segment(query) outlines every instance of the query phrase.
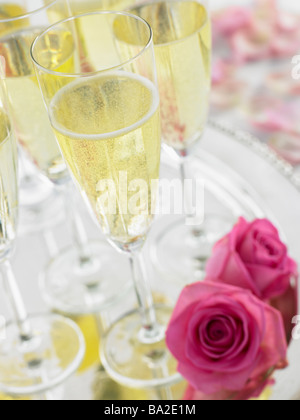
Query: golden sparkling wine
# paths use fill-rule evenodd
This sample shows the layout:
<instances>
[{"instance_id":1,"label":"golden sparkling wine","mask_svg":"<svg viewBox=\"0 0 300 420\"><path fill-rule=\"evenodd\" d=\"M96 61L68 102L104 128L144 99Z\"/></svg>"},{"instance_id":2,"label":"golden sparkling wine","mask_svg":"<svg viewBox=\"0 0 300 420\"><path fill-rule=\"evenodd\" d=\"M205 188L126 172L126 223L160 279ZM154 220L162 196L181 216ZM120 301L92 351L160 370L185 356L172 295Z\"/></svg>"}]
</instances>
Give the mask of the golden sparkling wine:
<instances>
[{"instance_id":1,"label":"golden sparkling wine","mask_svg":"<svg viewBox=\"0 0 300 420\"><path fill-rule=\"evenodd\" d=\"M0 107L0 253L2 256L9 252L12 242L15 238L18 209L17 169L16 165L17 157L16 143L10 130L8 118L5 112ZM14 164L13 165L11 156L15 156Z\"/></svg>"},{"instance_id":2,"label":"golden sparkling wine","mask_svg":"<svg viewBox=\"0 0 300 420\"><path fill-rule=\"evenodd\" d=\"M67 171L54 135L52 130L42 96L31 60L30 55L30 48L33 41L43 28L26 28L19 31L11 33L0 38L0 54L5 58L7 83L8 93L11 104L13 122L15 127L17 138L31 159L44 174L54 181L66 175ZM66 51L70 50L71 55L70 45L74 46L69 37L71 33L62 31L56 34L57 42ZM70 70L72 65L72 60L69 61Z\"/></svg>"},{"instance_id":3,"label":"golden sparkling wine","mask_svg":"<svg viewBox=\"0 0 300 420\"><path fill-rule=\"evenodd\" d=\"M157 66L161 105L162 131L163 140L169 145L179 150L184 150L196 141L202 134L207 121L211 74L211 27L208 13L204 6L194 1L166 2L146 3L130 11L145 19L151 25L154 35L155 54ZM122 34L118 32L118 38L122 40Z\"/></svg>"},{"instance_id":4,"label":"golden sparkling wine","mask_svg":"<svg viewBox=\"0 0 300 420\"><path fill-rule=\"evenodd\" d=\"M11 3L3 3L1 4L0 5L0 20L1 20L22 16L26 11L24 8L19 5ZM19 19L14 21L8 22L2 22L0 25L0 36L4 36L3 35L21 28L26 26L27 24L28 26L28 19Z\"/></svg>"},{"instance_id":5,"label":"golden sparkling wine","mask_svg":"<svg viewBox=\"0 0 300 420\"><path fill-rule=\"evenodd\" d=\"M86 72L89 71L101 70L103 63L102 56L105 56L105 67L115 67L119 62L119 57L116 53L116 51L113 37L111 35L111 25L108 19L102 19L99 25L99 19L94 16L88 16L79 22L76 22L76 28L78 36L78 47L80 52L82 71ZM121 11L126 9L135 2L132 0L71 0L70 5L71 13L74 15L104 11ZM104 42L99 43L99 40L106 40ZM82 60L84 56L86 60Z\"/></svg>"},{"instance_id":6,"label":"golden sparkling wine","mask_svg":"<svg viewBox=\"0 0 300 420\"><path fill-rule=\"evenodd\" d=\"M134 0L72 0L70 3L71 12L75 15L86 13L96 12L101 10L106 11L108 10L113 11L120 11L125 9L131 5L134 4Z\"/></svg>"},{"instance_id":7,"label":"golden sparkling wine","mask_svg":"<svg viewBox=\"0 0 300 420\"><path fill-rule=\"evenodd\" d=\"M103 75L91 76L69 84L58 92L50 104L50 116L64 157L82 193L88 200L105 234L118 244L123 245L134 242L146 234L152 221L151 200L155 193L155 184L150 181L159 179L160 136L159 100L156 89L150 81L140 76L121 71Z\"/></svg>"}]
</instances>

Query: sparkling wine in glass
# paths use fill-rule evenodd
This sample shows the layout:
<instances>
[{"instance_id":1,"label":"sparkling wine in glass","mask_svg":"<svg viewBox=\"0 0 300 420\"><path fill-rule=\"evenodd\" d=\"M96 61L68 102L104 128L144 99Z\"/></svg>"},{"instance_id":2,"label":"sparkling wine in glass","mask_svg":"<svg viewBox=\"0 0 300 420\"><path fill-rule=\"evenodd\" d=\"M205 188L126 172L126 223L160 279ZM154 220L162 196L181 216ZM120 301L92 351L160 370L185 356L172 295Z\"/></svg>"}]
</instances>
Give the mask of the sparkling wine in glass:
<instances>
[{"instance_id":1,"label":"sparkling wine in glass","mask_svg":"<svg viewBox=\"0 0 300 420\"><path fill-rule=\"evenodd\" d=\"M185 188L187 179L194 178L195 164L192 154L194 147L198 145L206 126L209 110L209 98L211 83L211 26L208 1L174 0L158 1L140 3L129 9L131 13L135 14L146 20L152 27L154 35L154 44L161 104L162 136L165 148L169 153L170 157L177 159L183 188L185 218L167 225L152 247L152 253L154 265L170 278L177 278L191 282L199 279L204 270L206 260L210 253L212 244L229 228L227 222L207 215L203 223L204 202L196 202L195 188ZM127 48L126 43L119 43L123 51Z\"/></svg>"},{"instance_id":2,"label":"sparkling wine in glass","mask_svg":"<svg viewBox=\"0 0 300 420\"><path fill-rule=\"evenodd\" d=\"M35 38L51 24L71 15L68 0L31 0L27 5L12 11L10 17L0 18L0 55L4 57L6 63L7 87L11 105L13 121L19 143L42 175L55 186L65 199L67 218L72 230L73 244L59 253L48 265L41 275L41 287L45 300L50 306L64 313L75 314L97 312L115 302L119 296L123 296L129 288L130 275L128 262L120 256L118 263L121 268L121 274L114 264L116 255L104 241L90 242L87 237L82 220L76 208L77 204L74 197L70 175L51 127L30 55L30 48ZM57 61L53 61L50 51L51 45L44 45L42 53L49 66L59 72L72 72L76 66L73 41L71 33L62 29L54 33L50 43L55 43L59 56ZM57 216L53 213L52 218Z\"/></svg>"},{"instance_id":3,"label":"sparkling wine in glass","mask_svg":"<svg viewBox=\"0 0 300 420\"><path fill-rule=\"evenodd\" d=\"M85 349L83 336L75 323L59 316L49 314L41 315L28 315L10 263L10 259L15 246L18 215L18 184L17 147L10 116L10 107L7 96L7 88L5 81L4 68L0 62L0 272L2 279L2 286L7 293L15 319L0 326L0 392L14 396L19 396L43 393L59 385L77 370L83 358Z\"/></svg>"},{"instance_id":4,"label":"sparkling wine in glass","mask_svg":"<svg viewBox=\"0 0 300 420\"><path fill-rule=\"evenodd\" d=\"M61 210L61 201L52 186L47 180L40 176L34 166L25 155L24 151L20 146L19 151L19 162L20 184L19 197L20 195L20 214L21 232L30 232L43 229L55 224L56 222L53 211L60 209L60 214L64 214ZM8 0L4 1L0 1L0 38L5 37L5 35L22 29L25 23L23 19L13 19L16 17L24 15L26 12L24 1L16 0ZM28 19L26 19L26 24L28 23Z\"/></svg>"},{"instance_id":5,"label":"sparkling wine in glass","mask_svg":"<svg viewBox=\"0 0 300 420\"><path fill-rule=\"evenodd\" d=\"M166 348L165 330L173 309L163 306L155 308L141 255L141 251L153 220L159 176L161 143L161 128L158 91L151 29L145 21L135 16L122 12L100 12L73 17L54 26L37 38L32 47L32 55L39 81L49 113L50 120L63 154L77 186L110 243L129 259L139 308L124 316L110 327L102 341L102 361L109 374L117 381L125 385L138 388L167 386L181 379L176 370L176 363ZM44 60L43 46L49 44L53 35L63 28L68 28L73 37L79 63L78 70L72 73L58 72L49 67L49 60ZM127 41L132 47L125 58L120 52L117 38L120 30L127 34ZM86 36L81 28L87 24L94 28L98 43ZM50 49L53 60L61 60L54 43ZM98 36L104 28L107 34L105 38Z\"/></svg>"}]
</instances>

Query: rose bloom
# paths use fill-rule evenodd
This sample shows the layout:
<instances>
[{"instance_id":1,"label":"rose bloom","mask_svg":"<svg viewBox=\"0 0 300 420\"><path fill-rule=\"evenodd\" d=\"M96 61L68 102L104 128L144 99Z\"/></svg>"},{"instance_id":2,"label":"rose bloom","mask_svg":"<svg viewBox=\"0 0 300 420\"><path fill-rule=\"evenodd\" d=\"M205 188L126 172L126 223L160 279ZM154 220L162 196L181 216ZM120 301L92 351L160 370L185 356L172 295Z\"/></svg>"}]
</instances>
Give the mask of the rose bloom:
<instances>
[{"instance_id":1,"label":"rose bloom","mask_svg":"<svg viewBox=\"0 0 300 420\"><path fill-rule=\"evenodd\" d=\"M267 220L257 220L249 224L245 219L241 218L232 231L215 245L211 258L208 262L206 270L208 277L212 278L216 281L244 288L249 290L259 298L271 304L282 312L288 340L290 339L292 327L292 319L297 313L297 288L292 284L292 280L296 281L298 276L297 269L297 264L289 257L287 248L280 239L277 229Z\"/></svg>"},{"instance_id":2,"label":"rose bloom","mask_svg":"<svg viewBox=\"0 0 300 420\"><path fill-rule=\"evenodd\" d=\"M175 309L166 334L168 348L178 361L178 370L189 383L193 389L198 390L207 395L217 393L225 390L235 392L243 390L254 383L259 384L263 383L271 370L286 366L287 343L285 336L282 318L279 312L246 290L227 285L217 284L211 281L206 281L188 286L182 292Z\"/></svg>"}]
</instances>

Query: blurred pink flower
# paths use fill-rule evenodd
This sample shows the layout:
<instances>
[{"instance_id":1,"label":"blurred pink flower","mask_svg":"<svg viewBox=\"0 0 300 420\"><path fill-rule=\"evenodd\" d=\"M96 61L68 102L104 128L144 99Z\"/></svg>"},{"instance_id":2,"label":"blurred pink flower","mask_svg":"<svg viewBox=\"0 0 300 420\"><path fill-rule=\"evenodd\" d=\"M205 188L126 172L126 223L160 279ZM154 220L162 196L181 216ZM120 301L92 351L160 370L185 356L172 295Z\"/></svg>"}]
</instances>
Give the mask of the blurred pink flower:
<instances>
[{"instance_id":1,"label":"blurred pink flower","mask_svg":"<svg viewBox=\"0 0 300 420\"><path fill-rule=\"evenodd\" d=\"M295 34L285 33L280 32L275 35L271 42L270 47L270 54L272 57L283 58L288 58L300 52L300 31Z\"/></svg>"},{"instance_id":2,"label":"blurred pink flower","mask_svg":"<svg viewBox=\"0 0 300 420\"><path fill-rule=\"evenodd\" d=\"M285 99L288 99L287 96L300 96L300 80L295 80L291 77L290 70L290 66L283 71L279 71L271 72L267 75L265 82L266 82L266 87L271 91L285 97ZM297 104L297 110L299 107Z\"/></svg>"},{"instance_id":3,"label":"blurred pink flower","mask_svg":"<svg viewBox=\"0 0 300 420\"><path fill-rule=\"evenodd\" d=\"M212 71L212 83L213 85L217 85L219 84L227 81L234 76L236 68L231 63L226 60L222 59L218 59L213 62Z\"/></svg>"},{"instance_id":4,"label":"blurred pink flower","mask_svg":"<svg viewBox=\"0 0 300 420\"><path fill-rule=\"evenodd\" d=\"M252 97L250 101L248 101L247 108L247 121L255 128L268 133L291 133L289 134L297 133L300 128L299 117L298 118L300 104L298 102L286 101L282 100L279 96L259 94ZM273 80L268 79L266 82L265 86L267 86L271 83L278 83ZM280 89L284 89L283 84ZM277 87L279 90L279 83Z\"/></svg>"},{"instance_id":5,"label":"blurred pink flower","mask_svg":"<svg viewBox=\"0 0 300 420\"><path fill-rule=\"evenodd\" d=\"M287 33L291 34L292 33L294 34L299 31L300 20L299 16L289 13L282 11L280 11L277 15L277 22L276 22L278 30L282 33Z\"/></svg>"},{"instance_id":6,"label":"blurred pink flower","mask_svg":"<svg viewBox=\"0 0 300 420\"><path fill-rule=\"evenodd\" d=\"M293 122L290 115L287 114L286 109L283 105L283 109L266 109L262 111L250 120L251 123L254 127L267 132L284 131L290 132L293 128Z\"/></svg>"},{"instance_id":7,"label":"blurred pink flower","mask_svg":"<svg viewBox=\"0 0 300 420\"><path fill-rule=\"evenodd\" d=\"M300 33L299 31L300 21L299 17L286 12L284 13L278 9L276 1L272 0L261 0L256 2L253 9L245 7L231 7L218 12L213 19L215 38L222 37L226 37L229 41L232 52L233 59L238 63L243 63L249 61L255 61L272 57L288 57L297 53L300 48Z\"/></svg>"},{"instance_id":8,"label":"blurred pink flower","mask_svg":"<svg viewBox=\"0 0 300 420\"><path fill-rule=\"evenodd\" d=\"M214 86L212 90L211 97L211 104L220 109L225 109L233 107L239 103L246 89L247 85L244 81L240 81L232 78L229 78Z\"/></svg>"},{"instance_id":9,"label":"blurred pink flower","mask_svg":"<svg viewBox=\"0 0 300 420\"><path fill-rule=\"evenodd\" d=\"M236 32L230 39L230 44L232 51L233 58L237 63L242 64L248 61L255 61L271 57L270 56L270 40L268 37L260 36L255 32L254 32L252 28L248 28L248 29L241 31Z\"/></svg>"},{"instance_id":10,"label":"blurred pink flower","mask_svg":"<svg viewBox=\"0 0 300 420\"><path fill-rule=\"evenodd\" d=\"M214 32L216 36L226 36L224 37L230 36L235 33L235 32L248 26L251 20L251 10L247 8L238 6L232 6L217 12L213 16L212 23L213 21Z\"/></svg>"}]
</instances>

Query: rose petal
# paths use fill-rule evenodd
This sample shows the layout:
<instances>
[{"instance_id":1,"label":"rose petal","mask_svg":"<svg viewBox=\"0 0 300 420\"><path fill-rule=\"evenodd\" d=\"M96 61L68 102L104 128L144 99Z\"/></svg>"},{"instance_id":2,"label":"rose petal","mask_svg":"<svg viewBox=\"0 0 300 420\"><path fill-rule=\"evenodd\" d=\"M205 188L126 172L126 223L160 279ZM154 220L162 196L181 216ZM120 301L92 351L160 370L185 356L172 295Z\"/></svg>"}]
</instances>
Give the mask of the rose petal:
<instances>
[{"instance_id":1,"label":"rose petal","mask_svg":"<svg viewBox=\"0 0 300 420\"><path fill-rule=\"evenodd\" d=\"M280 295L284 293L288 289L291 276L291 272L288 270L274 269L269 267L263 266L256 264L246 264L247 269L254 283L257 284L260 289L260 294L262 299L266 300L271 299Z\"/></svg>"},{"instance_id":2,"label":"rose petal","mask_svg":"<svg viewBox=\"0 0 300 420\"><path fill-rule=\"evenodd\" d=\"M171 350L174 357L180 362L190 363L185 353L186 349L186 345L185 340L182 339L178 340L178 337L185 337L185 334L188 329L189 321L193 313L194 306L190 304L187 308L184 308L184 304L183 300L185 299L184 293L182 293L182 300L180 296L177 306L174 311L166 333L166 340L168 348L173 350Z\"/></svg>"},{"instance_id":3,"label":"rose petal","mask_svg":"<svg viewBox=\"0 0 300 420\"><path fill-rule=\"evenodd\" d=\"M227 249L219 247L216 247L212 256L208 261L206 270L208 278L216 279L216 281L250 290L258 297L262 297L261 292L257 285L253 280L246 266L242 261L237 253L231 251L229 254ZM227 257L226 263L223 267L219 265L221 261L219 261L219 255L223 255L223 262Z\"/></svg>"},{"instance_id":4,"label":"rose petal","mask_svg":"<svg viewBox=\"0 0 300 420\"><path fill-rule=\"evenodd\" d=\"M254 246L253 254L254 258L254 263L264 266L268 266L274 269L281 268L286 261L287 252L287 248L278 238L264 232L259 231L256 236L253 240Z\"/></svg>"},{"instance_id":5,"label":"rose petal","mask_svg":"<svg viewBox=\"0 0 300 420\"><path fill-rule=\"evenodd\" d=\"M280 313L257 298L246 290L222 284L211 283L207 282L197 283L184 289L175 308L166 336L168 346L173 356L179 355L178 371L190 382L193 387L208 394L217 392L224 389L238 391L244 389L250 378L258 376L275 366L284 367L287 350L282 319ZM244 333L238 337L243 337L244 343L238 341L232 346L238 350L231 359L230 356L216 362L212 359L204 357L197 322L201 328L201 323L206 319L220 319L221 315L229 319L233 317L243 325ZM244 346L247 341L249 346Z\"/></svg>"},{"instance_id":6,"label":"rose petal","mask_svg":"<svg viewBox=\"0 0 300 420\"><path fill-rule=\"evenodd\" d=\"M258 219L251 223L251 229L255 229L262 233L263 233L274 236L275 237L279 240L280 240L280 238L278 230L269 220L265 219Z\"/></svg>"},{"instance_id":7,"label":"rose petal","mask_svg":"<svg viewBox=\"0 0 300 420\"><path fill-rule=\"evenodd\" d=\"M287 344L283 321L282 317L279 311L276 310L269 305L265 305L266 330L272 333L270 333L265 335L265 339L264 339L258 359L258 363L253 373L254 378L264 374L267 368L277 367L281 369L287 366L286 358L287 356Z\"/></svg>"},{"instance_id":8,"label":"rose petal","mask_svg":"<svg viewBox=\"0 0 300 420\"><path fill-rule=\"evenodd\" d=\"M235 373L231 375L212 371L208 372L196 370L193 366L188 365L179 363L178 367L178 371L183 377L187 378L189 382L194 388L199 390L207 394L213 394L220 391L225 389L234 391L235 390L239 390L244 388L250 376L252 371L251 367Z\"/></svg>"},{"instance_id":9,"label":"rose petal","mask_svg":"<svg viewBox=\"0 0 300 420\"><path fill-rule=\"evenodd\" d=\"M192 363L199 368L206 370L210 370L227 371L235 372L237 365L239 370L245 367L251 358L251 355L257 353L259 346L259 332L256 330L252 337L249 333L253 333L251 326L251 322L246 315L245 309L235 301L234 297L230 298L225 296L217 296L199 304L194 310L194 314L191 318L188 330L188 337L186 341L186 354ZM221 316L226 316L232 319L238 319L243 328L243 334L237 334L235 342L231 348L226 349L221 358L217 350L215 358L208 355L203 344L203 335L196 338L194 332L197 325L203 328L202 322L205 326L204 316L211 321ZM243 351L246 347L249 358L245 356Z\"/></svg>"}]
</instances>

